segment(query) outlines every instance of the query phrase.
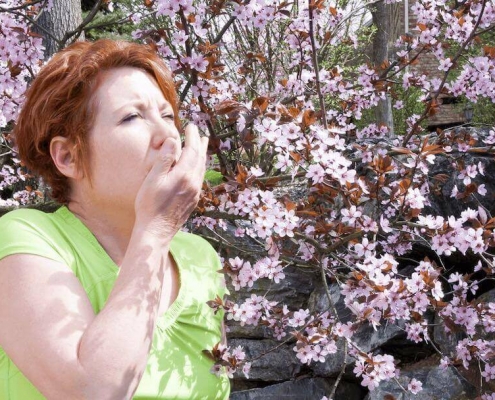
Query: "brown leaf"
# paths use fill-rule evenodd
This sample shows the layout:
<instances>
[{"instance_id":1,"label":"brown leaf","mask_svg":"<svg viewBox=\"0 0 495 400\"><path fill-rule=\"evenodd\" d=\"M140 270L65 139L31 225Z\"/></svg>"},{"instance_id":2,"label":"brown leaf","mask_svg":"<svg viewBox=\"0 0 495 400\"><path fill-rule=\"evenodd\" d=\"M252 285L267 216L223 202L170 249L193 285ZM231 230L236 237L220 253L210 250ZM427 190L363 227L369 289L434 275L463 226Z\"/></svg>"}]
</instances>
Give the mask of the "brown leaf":
<instances>
[{"instance_id":1,"label":"brown leaf","mask_svg":"<svg viewBox=\"0 0 495 400\"><path fill-rule=\"evenodd\" d=\"M293 202L286 198L284 198L283 201L285 206L289 211L294 210L296 209L297 205L295 202Z\"/></svg>"},{"instance_id":2,"label":"brown leaf","mask_svg":"<svg viewBox=\"0 0 495 400\"><path fill-rule=\"evenodd\" d=\"M401 147L392 147L392 151L396 152L400 154L412 154L412 151L409 149Z\"/></svg>"},{"instance_id":3,"label":"brown leaf","mask_svg":"<svg viewBox=\"0 0 495 400\"><path fill-rule=\"evenodd\" d=\"M296 214L298 216L309 217L313 217L315 218L319 216L319 213L315 211L307 210L300 210L302 211L297 211Z\"/></svg>"},{"instance_id":4,"label":"brown leaf","mask_svg":"<svg viewBox=\"0 0 495 400\"><path fill-rule=\"evenodd\" d=\"M296 163L299 163L300 162L302 158L300 154L296 152L290 152L290 155L295 162L296 160Z\"/></svg>"},{"instance_id":5,"label":"brown leaf","mask_svg":"<svg viewBox=\"0 0 495 400\"><path fill-rule=\"evenodd\" d=\"M261 53L257 53L249 52L246 54L246 58L249 59L254 59L260 62L266 62L266 57Z\"/></svg>"},{"instance_id":6,"label":"brown leaf","mask_svg":"<svg viewBox=\"0 0 495 400\"><path fill-rule=\"evenodd\" d=\"M432 179L436 180L442 183L446 183L449 178L449 175L445 174L437 174L433 176L432 175Z\"/></svg>"},{"instance_id":7,"label":"brown leaf","mask_svg":"<svg viewBox=\"0 0 495 400\"><path fill-rule=\"evenodd\" d=\"M316 116L314 111L312 110L305 110L303 114L302 121L303 125L303 129L307 128L312 125L316 122Z\"/></svg>"},{"instance_id":8,"label":"brown leaf","mask_svg":"<svg viewBox=\"0 0 495 400\"><path fill-rule=\"evenodd\" d=\"M230 113L234 111L239 111L243 109L245 109L244 105L236 101L232 100L224 100L224 101L214 106L214 108L215 112L219 115L224 115Z\"/></svg>"},{"instance_id":9,"label":"brown leaf","mask_svg":"<svg viewBox=\"0 0 495 400\"><path fill-rule=\"evenodd\" d=\"M237 166L237 170L238 172L235 179L240 184L245 184L248 177L248 172L247 168L242 165L243 164L238 164Z\"/></svg>"},{"instance_id":10,"label":"brown leaf","mask_svg":"<svg viewBox=\"0 0 495 400\"><path fill-rule=\"evenodd\" d=\"M487 229L491 229L495 228L495 217L488 220L489 221L485 224L485 228Z\"/></svg>"},{"instance_id":11,"label":"brown leaf","mask_svg":"<svg viewBox=\"0 0 495 400\"><path fill-rule=\"evenodd\" d=\"M428 29L428 28L425 24L421 23L418 23L417 25L420 31L424 31Z\"/></svg>"},{"instance_id":12,"label":"brown leaf","mask_svg":"<svg viewBox=\"0 0 495 400\"><path fill-rule=\"evenodd\" d=\"M18 65L20 64L15 64L15 65L9 60L7 63L8 68L12 77L16 77L17 76L22 72L22 68Z\"/></svg>"},{"instance_id":13,"label":"brown leaf","mask_svg":"<svg viewBox=\"0 0 495 400\"><path fill-rule=\"evenodd\" d=\"M484 55L490 58L494 59L495 57L495 47L493 46L484 46L483 49L483 55Z\"/></svg>"},{"instance_id":14,"label":"brown leaf","mask_svg":"<svg viewBox=\"0 0 495 400\"><path fill-rule=\"evenodd\" d=\"M438 111L439 105L438 101L436 99L432 99L430 103L428 105L428 115L431 116L435 115Z\"/></svg>"},{"instance_id":15,"label":"brown leaf","mask_svg":"<svg viewBox=\"0 0 495 400\"><path fill-rule=\"evenodd\" d=\"M263 114L268 106L269 104L269 99L266 97L260 96L253 101L253 107L259 110L260 114Z\"/></svg>"}]
</instances>

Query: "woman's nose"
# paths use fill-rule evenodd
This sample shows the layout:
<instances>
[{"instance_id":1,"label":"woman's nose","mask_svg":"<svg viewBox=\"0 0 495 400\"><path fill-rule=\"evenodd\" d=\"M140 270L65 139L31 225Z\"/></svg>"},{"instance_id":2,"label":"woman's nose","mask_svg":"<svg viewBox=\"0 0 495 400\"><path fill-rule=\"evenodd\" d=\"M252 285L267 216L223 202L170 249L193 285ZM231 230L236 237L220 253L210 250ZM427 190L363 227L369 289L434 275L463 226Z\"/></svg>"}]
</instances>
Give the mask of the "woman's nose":
<instances>
[{"instance_id":1,"label":"woman's nose","mask_svg":"<svg viewBox=\"0 0 495 400\"><path fill-rule=\"evenodd\" d=\"M169 137L175 137L175 125L173 120L164 119L160 116L157 117L152 120L152 144L153 148L160 148L164 141Z\"/></svg>"}]
</instances>

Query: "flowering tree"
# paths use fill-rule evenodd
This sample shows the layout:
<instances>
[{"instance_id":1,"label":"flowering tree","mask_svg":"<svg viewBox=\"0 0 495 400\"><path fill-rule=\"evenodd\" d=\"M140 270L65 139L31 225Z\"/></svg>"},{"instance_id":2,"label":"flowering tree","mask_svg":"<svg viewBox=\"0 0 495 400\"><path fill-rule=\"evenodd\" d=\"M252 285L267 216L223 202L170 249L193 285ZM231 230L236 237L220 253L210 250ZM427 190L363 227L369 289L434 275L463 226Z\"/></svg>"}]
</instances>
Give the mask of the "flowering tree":
<instances>
[{"instance_id":1,"label":"flowering tree","mask_svg":"<svg viewBox=\"0 0 495 400\"><path fill-rule=\"evenodd\" d=\"M397 37L392 58L374 66L368 57L373 30L362 26L371 5L363 2L248 0L175 1L147 0L114 3L114 19L106 24L132 32L133 39L151 44L175 73L181 104L181 119L191 120L210 135L210 174L217 176L215 184L205 183L203 196L190 225L215 243L224 258L224 269L235 290L249 290L258 279L281 281L287 265L319 269L324 284L338 283L353 320L341 322L328 291L329 308L316 315L304 309L291 310L265 296L252 295L238 305L228 299L212 299L211 306L243 325L266 325L278 340L292 340L300 363L322 362L336 352L340 341L354 364L354 372L370 390L376 388L382 380L395 379L400 372L392 355L364 352L352 337L359 325L401 324L411 342L431 342L431 320L426 317L431 310L452 330L462 330L466 335L453 355L441 354L441 365L479 366L484 383L495 378L494 343L487 334L495 332L495 304L477 300L480 284L492 282L495 266L492 251L495 223L490 202L483 199L487 191L483 163L470 163L469 153L492 154L495 130L484 136L425 131L425 121L439 109L439 96L446 94L475 102L488 99L495 103L495 47L490 46L490 32L495 25L495 1L477 0L460 3L443 0L419 0L411 6L418 23L412 34ZM34 184L22 185L29 176L17 159L8 134L21 105L28 80L39 70L43 57L42 39L32 31L36 16L50 1L7 0L0 8L0 123L3 166L0 172L1 203L8 206L38 202L42 193ZM448 160L456 183L449 196L466 202L461 212L451 215L434 213L431 205L446 176L430 172L438 160ZM409 98L416 99L415 110L392 127L373 122L369 112L389 97L395 110L401 110ZM242 349L219 346L210 352L217 361L217 369L233 374L239 367L248 375L250 364ZM444 257L457 253L474 257L476 262L462 270L452 272ZM439 75L427 76L417 68L423 57L433 55L439 60ZM404 259L417 245L428 250L429 257L413 260L414 269L403 274ZM86 35L94 38L105 24L85 20ZM413 393L420 392L423 384L413 378L407 389ZM245 241L256 243L255 249L237 245ZM479 395L493 399L482 384Z\"/></svg>"}]
</instances>

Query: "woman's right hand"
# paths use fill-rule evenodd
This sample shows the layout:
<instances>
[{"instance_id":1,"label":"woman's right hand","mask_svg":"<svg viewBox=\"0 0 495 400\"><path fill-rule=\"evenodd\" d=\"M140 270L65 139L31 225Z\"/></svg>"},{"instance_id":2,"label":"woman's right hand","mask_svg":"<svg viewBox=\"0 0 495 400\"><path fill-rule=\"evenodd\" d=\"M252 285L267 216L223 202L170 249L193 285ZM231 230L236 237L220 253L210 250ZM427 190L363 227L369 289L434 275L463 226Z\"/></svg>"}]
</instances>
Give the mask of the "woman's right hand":
<instances>
[{"instance_id":1,"label":"woman's right hand","mask_svg":"<svg viewBox=\"0 0 495 400\"><path fill-rule=\"evenodd\" d=\"M197 127L190 123L185 130L185 143L181 153L179 142L173 138L167 138L162 145L151 169L145 178L138 192L135 202L136 221L135 226L170 240L185 222L198 203L205 172L206 154L208 143L208 138L200 137ZM176 156L180 152L180 158L176 161Z\"/></svg>"}]
</instances>

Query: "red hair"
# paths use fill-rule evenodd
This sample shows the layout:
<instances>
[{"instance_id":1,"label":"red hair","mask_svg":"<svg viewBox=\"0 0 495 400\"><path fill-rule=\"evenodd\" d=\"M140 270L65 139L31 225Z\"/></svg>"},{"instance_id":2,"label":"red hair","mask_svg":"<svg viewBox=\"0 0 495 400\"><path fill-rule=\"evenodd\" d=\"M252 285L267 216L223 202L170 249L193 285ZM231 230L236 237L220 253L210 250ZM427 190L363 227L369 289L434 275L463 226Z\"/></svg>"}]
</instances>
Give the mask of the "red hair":
<instances>
[{"instance_id":1,"label":"red hair","mask_svg":"<svg viewBox=\"0 0 495 400\"><path fill-rule=\"evenodd\" d=\"M176 91L171 73L156 53L148 46L122 41L104 39L94 42L77 42L58 53L43 67L26 92L26 100L18 117L14 131L14 135L20 158L27 168L41 176L51 186L51 197L62 204L68 203L70 194L70 186L67 178L58 171L50 155L50 142L56 135L68 138L74 147L76 164L89 178L89 163L88 136L94 121L96 105L91 102L98 85L100 76L103 71L121 67L132 67L140 69L148 73L155 79L165 98L173 107L176 125L179 129Z\"/></svg>"}]
</instances>

